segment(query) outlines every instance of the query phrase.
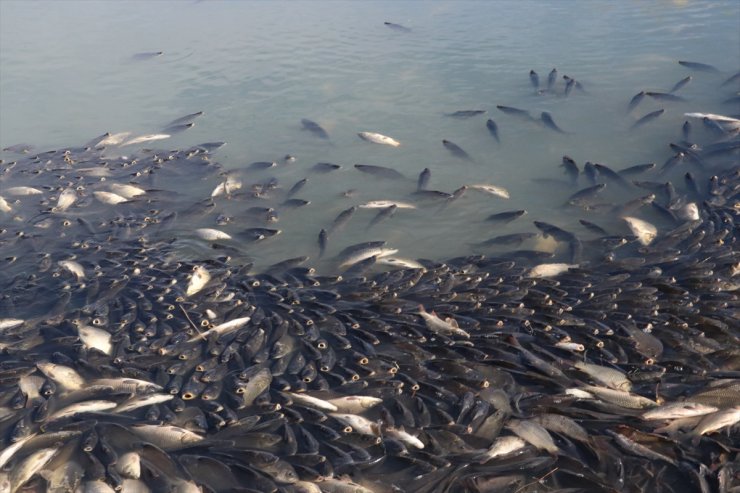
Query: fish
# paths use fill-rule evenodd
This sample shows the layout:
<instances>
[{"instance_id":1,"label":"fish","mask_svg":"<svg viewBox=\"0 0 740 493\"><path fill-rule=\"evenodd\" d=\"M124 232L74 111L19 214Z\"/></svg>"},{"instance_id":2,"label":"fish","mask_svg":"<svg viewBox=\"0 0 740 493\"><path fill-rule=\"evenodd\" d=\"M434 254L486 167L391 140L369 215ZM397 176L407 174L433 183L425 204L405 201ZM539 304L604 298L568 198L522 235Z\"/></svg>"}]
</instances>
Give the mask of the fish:
<instances>
[{"instance_id":1,"label":"fish","mask_svg":"<svg viewBox=\"0 0 740 493\"><path fill-rule=\"evenodd\" d=\"M669 92L672 93L677 91L685 86L690 82L693 80L692 76L687 76L679 81L671 88Z\"/></svg>"},{"instance_id":2,"label":"fish","mask_svg":"<svg viewBox=\"0 0 740 493\"><path fill-rule=\"evenodd\" d=\"M420 174L417 181L417 191L420 191L426 189L431 175L429 168L424 168Z\"/></svg>"},{"instance_id":3,"label":"fish","mask_svg":"<svg viewBox=\"0 0 740 493\"><path fill-rule=\"evenodd\" d=\"M43 194L43 191L33 187L23 186L18 186L14 187L4 188L4 193L11 196L21 196L38 195Z\"/></svg>"},{"instance_id":4,"label":"fish","mask_svg":"<svg viewBox=\"0 0 740 493\"><path fill-rule=\"evenodd\" d=\"M466 187L477 190L493 195L506 199L510 199L510 194L505 188L493 185L487 184L471 184Z\"/></svg>"},{"instance_id":5,"label":"fish","mask_svg":"<svg viewBox=\"0 0 740 493\"><path fill-rule=\"evenodd\" d=\"M466 338L470 338L470 334L466 331L460 328L457 322L453 319L449 317L444 320L438 317L434 311L430 313L426 312L424 306L420 304L418 307L418 313L424 321L427 327L433 332L443 335L453 335Z\"/></svg>"},{"instance_id":6,"label":"fish","mask_svg":"<svg viewBox=\"0 0 740 493\"><path fill-rule=\"evenodd\" d=\"M490 134L494 137L496 141L500 143L500 140L498 132L498 126L494 120L489 118L486 122L486 126Z\"/></svg>"},{"instance_id":7,"label":"fish","mask_svg":"<svg viewBox=\"0 0 740 493\"><path fill-rule=\"evenodd\" d=\"M287 395L295 402L304 405L323 411L330 412L338 412L339 408L334 404L329 401L308 395L304 393L288 393Z\"/></svg>"},{"instance_id":8,"label":"fish","mask_svg":"<svg viewBox=\"0 0 740 493\"><path fill-rule=\"evenodd\" d=\"M487 221L506 223L510 222L519 218L528 213L526 210L515 210L513 211L507 211L499 213L492 214L487 217L486 220Z\"/></svg>"},{"instance_id":9,"label":"fish","mask_svg":"<svg viewBox=\"0 0 740 493\"><path fill-rule=\"evenodd\" d=\"M155 52L143 52L137 53L132 56L135 60L147 60L161 56L165 53L161 51L157 51Z\"/></svg>"},{"instance_id":10,"label":"fish","mask_svg":"<svg viewBox=\"0 0 740 493\"><path fill-rule=\"evenodd\" d=\"M171 394L149 394L151 395L139 396L135 396L121 403L116 407L114 408L112 412L117 413L122 413L127 412L144 407L154 406L155 405L170 401L176 397Z\"/></svg>"},{"instance_id":11,"label":"fish","mask_svg":"<svg viewBox=\"0 0 740 493\"><path fill-rule=\"evenodd\" d=\"M550 113L548 112L541 112L541 120L545 126L559 133L564 134L568 133L563 130L559 127L557 125L554 121Z\"/></svg>"},{"instance_id":12,"label":"fish","mask_svg":"<svg viewBox=\"0 0 740 493\"><path fill-rule=\"evenodd\" d=\"M115 193L103 191L94 191L93 194L97 200L103 203L111 205L115 205L123 203L128 201L129 199Z\"/></svg>"},{"instance_id":13,"label":"fish","mask_svg":"<svg viewBox=\"0 0 740 493\"><path fill-rule=\"evenodd\" d=\"M606 188L606 184L602 183L598 183L592 186L584 188L573 194L568 198L567 203L571 205L579 205L587 202L594 198L598 194Z\"/></svg>"},{"instance_id":14,"label":"fish","mask_svg":"<svg viewBox=\"0 0 740 493\"><path fill-rule=\"evenodd\" d=\"M385 23L384 21L384 25L394 30L401 32L411 32L411 29L402 25L386 21Z\"/></svg>"},{"instance_id":15,"label":"fish","mask_svg":"<svg viewBox=\"0 0 740 493\"><path fill-rule=\"evenodd\" d=\"M359 171L383 178L392 179L405 179L404 175L395 170L391 168L380 166L359 164L355 164L354 167Z\"/></svg>"},{"instance_id":16,"label":"fish","mask_svg":"<svg viewBox=\"0 0 740 493\"><path fill-rule=\"evenodd\" d=\"M19 327L25 323L25 319L5 318L0 318L0 331L12 329Z\"/></svg>"},{"instance_id":17,"label":"fish","mask_svg":"<svg viewBox=\"0 0 740 493\"><path fill-rule=\"evenodd\" d=\"M102 352L108 355L111 355L113 350L113 346L111 342L111 334L103 329L87 325L82 325L77 328L80 339L85 347L89 349L93 348Z\"/></svg>"},{"instance_id":18,"label":"fish","mask_svg":"<svg viewBox=\"0 0 740 493\"><path fill-rule=\"evenodd\" d=\"M11 486L10 491L14 493L21 490L22 486L37 473L45 467L58 452L62 445L58 445L52 447L40 449L35 451L29 455L20 463L15 466L10 473L9 479Z\"/></svg>"},{"instance_id":19,"label":"fish","mask_svg":"<svg viewBox=\"0 0 740 493\"><path fill-rule=\"evenodd\" d=\"M710 414L705 415L693 429L692 434L699 436L710 434L727 427L731 427L740 422L740 406L736 406L729 408L720 410Z\"/></svg>"},{"instance_id":20,"label":"fish","mask_svg":"<svg viewBox=\"0 0 740 493\"><path fill-rule=\"evenodd\" d=\"M287 197L290 197L295 194L299 191L307 184L308 180L307 178L303 178L297 182L296 183L287 193Z\"/></svg>"},{"instance_id":21,"label":"fish","mask_svg":"<svg viewBox=\"0 0 740 493\"><path fill-rule=\"evenodd\" d=\"M641 409L657 407L658 403L650 399L648 399L640 395L631 393L626 391L612 389L604 387L591 386L587 385L580 388L580 390L590 393L605 401L625 408L634 409Z\"/></svg>"},{"instance_id":22,"label":"fish","mask_svg":"<svg viewBox=\"0 0 740 493\"><path fill-rule=\"evenodd\" d=\"M579 267L575 264L559 263L546 263L537 265L528 271L528 277L554 277L566 272L570 269Z\"/></svg>"},{"instance_id":23,"label":"fish","mask_svg":"<svg viewBox=\"0 0 740 493\"><path fill-rule=\"evenodd\" d=\"M639 91L636 95L632 97L628 105L628 112L631 111L637 107L639 103L643 100L647 92L643 91Z\"/></svg>"},{"instance_id":24,"label":"fish","mask_svg":"<svg viewBox=\"0 0 740 493\"><path fill-rule=\"evenodd\" d=\"M169 134L148 134L133 138L120 144L121 147L132 145L145 143L157 141L167 139L172 136Z\"/></svg>"},{"instance_id":25,"label":"fish","mask_svg":"<svg viewBox=\"0 0 740 493\"><path fill-rule=\"evenodd\" d=\"M71 188L67 188L60 193L56 206L52 207L52 212L64 212L76 202L77 198L77 192ZM2 208L0 205L0 209Z\"/></svg>"},{"instance_id":26,"label":"fish","mask_svg":"<svg viewBox=\"0 0 740 493\"><path fill-rule=\"evenodd\" d=\"M355 213L357 209L356 205L346 209L339 213L332 223L328 231L329 234L331 234L342 229Z\"/></svg>"},{"instance_id":27,"label":"fish","mask_svg":"<svg viewBox=\"0 0 740 493\"><path fill-rule=\"evenodd\" d=\"M661 109L653 111L643 116L636 121L631 127L633 129L637 128L657 118L663 114L665 110L661 108Z\"/></svg>"},{"instance_id":28,"label":"fish","mask_svg":"<svg viewBox=\"0 0 740 493\"><path fill-rule=\"evenodd\" d=\"M354 414L333 412L329 415L352 428L344 432L354 431L366 435L371 435L375 436L379 435L379 431L380 431L378 423L369 420L359 415Z\"/></svg>"},{"instance_id":29,"label":"fish","mask_svg":"<svg viewBox=\"0 0 740 493\"><path fill-rule=\"evenodd\" d=\"M377 258L377 263L383 265L387 265L407 269L426 269L421 263L410 259L406 259L397 257L383 257L378 259Z\"/></svg>"},{"instance_id":30,"label":"fish","mask_svg":"<svg viewBox=\"0 0 740 493\"><path fill-rule=\"evenodd\" d=\"M341 169L341 165L325 162L320 162L315 164L312 168L313 171L321 173L326 173L340 169Z\"/></svg>"},{"instance_id":31,"label":"fish","mask_svg":"<svg viewBox=\"0 0 740 493\"><path fill-rule=\"evenodd\" d=\"M697 62L683 61L679 60L678 63L683 66L690 69L697 71L706 72L720 72L717 68L711 65Z\"/></svg>"},{"instance_id":32,"label":"fish","mask_svg":"<svg viewBox=\"0 0 740 493\"><path fill-rule=\"evenodd\" d=\"M686 99L682 97L674 95L675 94L670 93L656 92L648 91L644 93L650 97L657 100L662 101L684 102Z\"/></svg>"},{"instance_id":33,"label":"fish","mask_svg":"<svg viewBox=\"0 0 740 493\"><path fill-rule=\"evenodd\" d=\"M530 70L529 75L530 80L531 84L535 90L536 91L538 91L540 83L538 74L533 70Z\"/></svg>"},{"instance_id":34,"label":"fish","mask_svg":"<svg viewBox=\"0 0 740 493\"><path fill-rule=\"evenodd\" d=\"M380 210L374 218L369 222L368 228L376 225L382 221L389 218L393 216L398 208L395 204L393 204L386 208Z\"/></svg>"},{"instance_id":35,"label":"fish","mask_svg":"<svg viewBox=\"0 0 740 493\"><path fill-rule=\"evenodd\" d=\"M79 263L73 260L64 260L58 262L58 265L71 273L76 277L78 281L85 278L86 274L83 266Z\"/></svg>"},{"instance_id":36,"label":"fish","mask_svg":"<svg viewBox=\"0 0 740 493\"><path fill-rule=\"evenodd\" d=\"M244 327L251 319L251 317L247 316L233 319L214 326L205 332L204 332L192 337L188 342L193 342L198 340L210 338L214 334L222 336L240 329Z\"/></svg>"},{"instance_id":37,"label":"fish","mask_svg":"<svg viewBox=\"0 0 740 493\"><path fill-rule=\"evenodd\" d=\"M562 159L562 163L560 166L564 168L566 173L570 178L573 184L576 184L577 182L580 171L577 165L573 159L566 155Z\"/></svg>"},{"instance_id":38,"label":"fish","mask_svg":"<svg viewBox=\"0 0 740 493\"><path fill-rule=\"evenodd\" d=\"M190 123L186 123L175 125L169 126L162 130L163 134L167 134L170 135L180 133L185 131L194 127L196 125L191 122Z\"/></svg>"},{"instance_id":39,"label":"fish","mask_svg":"<svg viewBox=\"0 0 740 493\"><path fill-rule=\"evenodd\" d=\"M386 427L383 431L384 435L398 440L407 445L414 447L418 449L424 449L425 447L424 443L417 437L405 431L403 427L398 428L390 427Z\"/></svg>"},{"instance_id":40,"label":"fish","mask_svg":"<svg viewBox=\"0 0 740 493\"><path fill-rule=\"evenodd\" d=\"M450 141L443 139L442 142L445 148L449 150L452 155L458 158L470 161L473 159L468 155L469 154L456 144Z\"/></svg>"},{"instance_id":41,"label":"fish","mask_svg":"<svg viewBox=\"0 0 740 493\"><path fill-rule=\"evenodd\" d=\"M168 127L184 124L190 123L197 118L203 115L204 113L202 110L197 112L180 117L173 120L166 125Z\"/></svg>"},{"instance_id":42,"label":"fish","mask_svg":"<svg viewBox=\"0 0 740 493\"><path fill-rule=\"evenodd\" d=\"M0 212L7 213L12 211L12 208L5 198L4 199L1 195L0 198Z\"/></svg>"},{"instance_id":43,"label":"fish","mask_svg":"<svg viewBox=\"0 0 740 493\"><path fill-rule=\"evenodd\" d=\"M632 390L632 383L627 377L625 373L617 369L582 361L577 361L572 365L577 369L588 375L595 381L612 389L628 392Z\"/></svg>"},{"instance_id":44,"label":"fish","mask_svg":"<svg viewBox=\"0 0 740 493\"><path fill-rule=\"evenodd\" d=\"M632 232L638 239L641 244L647 246L657 237L657 229L654 225L638 218L627 216L621 217L625 221Z\"/></svg>"},{"instance_id":45,"label":"fish","mask_svg":"<svg viewBox=\"0 0 740 493\"><path fill-rule=\"evenodd\" d=\"M87 413L91 412L93 413L107 410L115 408L118 404L114 401L98 400L90 400L88 401L80 402L60 409L53 413L48 417L48 421L53 421L62 418L82 413Z\"/></svg>"},{"instance_id":46,"label":"fish","mask_svg":"<svg viewBox=\"0 0 740 493\"><path fill-rule=\"evenodd\" d=\"M128 428L128 429L145 440L166 451L202 441L204 437L187 429L172 425L157 425L136 423Z\"/></svg>"},{"instance_id":47,"label":"fish","mask_svg":"<svg viewBox=\"0 0 740 493\"><path fill-rule=\"evenodd\" d=\"M322 139L329 139L329 135L327 131L316 122L305 118L301 119L302 129L310 132L314 135Z\"/></svg>"},{"instance_id":48,"label":"fish","mask_svg":"<svg viewBox=\"0 0 740 493\"><path fill-rule=\"evenodd\" d=\"M678 419L692 417L701 416L718 411L717 407L686 401L681 401L656 407L639 415L642 419L647 421L654 420L663 420Z\"/></svg>"},{"instance_id":49,"label":"fish","mask_svg":"<svg viewBox=\"0 0 740 493\"><path fill-rule=\"evenodd\" d=\"M398 201L386 200L374 200L359 205L356 207L363 208L381 208L385 209L391 206L395 206L400 209L414 209L417 207L415 205L403 202Z\"/></svg>"},{"instance_id":50,"label":"fish","mask_svg":"<svg viewBox=\"0 0 740 493\"><path fill-rule=\"evenodd\" d=\"M339 267L346 267L360 262L373 257L379 258L392 255L398 252L398 249L388 248L377 246L369 246L369 247L357 249L349 253L341 254L339 256L340 262Z\"/></svg>"},{"instance_id":51,"label":"fish","mask_svg":"<svg viewBox=\"0 0 740 493\"><path fill-rule=\"evenodd\" d=\"M197 236L204 240L209 241L229 240L232 239L232 236L222 231L216 229L210 228L199 228L194 231Z\"/></svg>"},{"instance_id":52,"label":"fish","mask_svg":"<svg viewBox=\"0 0 740 493\"><path fill-rule=\"evenodd\" d=\"M197 266L193 268L193 272L190 278L186 291L186 296L192 296L202 290L205 286L210 280L211 276L209 272L205 267L201 266Z\"/></svg>"},{"instance_id":53,"label":"fish","mask_svg":"<svg viewBox=\"0 0 740 493\"><path fill-rule=\"evenodd\" d=\"M141 455L134 451L129 451L119 456L118 460L114 466L117 472L123 476L128 478L137 479L141 477Z\"/></svg>"},{"instance_id":54,"label":"fish","mask_svg":"<svg viewBox=\"0 0 740 493\"><path fill-rule=\"evenodd\" d=\"M533 120L532 116L530 115L529 111L513 107L506 106L502 105L496 105L497 109L507 114L524 118L528 120Z\"/></svg>"},{"instance_id":55,"label":"fish","mask_svg":"<svg viewBox=\"0 0 740 493\"><path fill-rule=\"evenodd\" d=\"M461 110L451 113L446 113L445 116L460 119L464 119L480 115L486 113L486 110Z\"/></svg>"},{"instance_id":56,"label":"fish","mask_svg":"<svg viewBox=\"0 0 740 493\"><path fill-rule=\"evenodd\" d=\"M544 450L553 455L557 455L559 450L548 431L541 425L532 420L524 420L510 419L506 426L508 428L518 436L527 442L539 449Z\"/></svg>"},{"instance_id":57,"label":"fish","mask_svg":"<svg viewBox=\"0 0 740 493\"><path fill-rule=\"evenodd\" d=\"M357 134L360 138L369 142L396 147L400 146L400 142L399 142L392 138L378 133L368 132L361 132Z\"/></svg>"},{"instance_id":58,"label":"fish","mask_svg":"<svg viewBox=\"0 0 740 493\"><path fill-rule=\"evenodd\" d=\"M631 176L644 173L645 172L655 168L657 163L646 163L644 164L640 164L636 165L617 171L620 175L625 176Z\"/></svg>"},{"instance_id":59,"label":"fish","mask_svg":"<svg viewBox=\"0 0 740 493\"><path fill-rule=\"evenodd\" d=\"M61 365L56 364L49 362L43 361L36 364L37 368L45 375L63 388L68 391L78 390L82 389L85 384L85 380L74 369Z\"/></svg>"},{"instance_id":60,"label":"fish","mask_svg":"<svg viewBox=\"0 0 740 493\"><path fill-rule=\"evenodd\" d=\"M326 230L322 228L319 233L318 237L319 253L319 258L323 257L328 243L328 234Z\"/></svg>"},{"instance_id":61,"label":"fish","mask_svg":"<svg viewBox=\"0 0 740 493\"><path fill-rule=\"evenodd\" d=\"M496 458L508 455L522 450L527 446L527 442L517 436L504 436L496 439L488 450L485 452L476 456L475 460L482 464Z\"/></svg>"},{"instance_id":62,"label":"fish","mask_svg":"<svg viewBox=\"0 0 740 493\"><path fill-rule=\"evenodd\" d=\"M547 88L548 91L552 91L557 78L557 71L554 67L548 75Z\"/></svg>"}]
</instances>

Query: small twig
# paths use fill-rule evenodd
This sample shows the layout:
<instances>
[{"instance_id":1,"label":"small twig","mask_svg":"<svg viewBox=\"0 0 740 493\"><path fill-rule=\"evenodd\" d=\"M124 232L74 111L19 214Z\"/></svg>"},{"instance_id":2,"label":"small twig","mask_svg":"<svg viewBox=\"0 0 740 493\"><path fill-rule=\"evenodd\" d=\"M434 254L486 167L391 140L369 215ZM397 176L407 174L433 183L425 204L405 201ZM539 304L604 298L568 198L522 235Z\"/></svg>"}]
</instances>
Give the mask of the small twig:
<instances>
[{"instance_id":1,"label":"small twig","mask_svg":"<svg viewBox=\"0 0 740 493\"><path fill-rule=\"evenodd\" d=\"M547 478L549 476L555 473L559 468L557 467L547 473L543 476L531 482L524 485L515 491L514 493L518 493L529 486L540 482Z\"/></svg>"},{"instance_id":2,"label":"small twig","mask_svg":"<svg viewBox=\"0 0 740 493\"><path fill-rule=\"evenodd\" d=\"M198 328L193 322L186 311L182 306L181 304L178 304L178 306L182 311L189 322L195 330L199 335L203 335L202 334Z\"/></svg>"}]
</instances>

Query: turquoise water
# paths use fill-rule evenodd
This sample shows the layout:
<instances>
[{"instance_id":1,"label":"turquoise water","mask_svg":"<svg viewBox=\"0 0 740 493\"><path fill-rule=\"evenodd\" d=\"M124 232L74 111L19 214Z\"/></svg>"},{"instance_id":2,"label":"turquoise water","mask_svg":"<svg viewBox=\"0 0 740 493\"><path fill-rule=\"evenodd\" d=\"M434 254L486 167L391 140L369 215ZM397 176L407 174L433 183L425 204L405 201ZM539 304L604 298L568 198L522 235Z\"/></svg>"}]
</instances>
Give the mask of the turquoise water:
<instances>
[{"instance_id":1,"label":"turquoise water","mask_svg":"<svg viewBox=\"0 0 740 493\"><path fill-rule=\"evenodd\" d=\"M0 1L0 146L28 143L41 150L82 144L105 132L157 133L172 119L197 111L205 112L193 128L155 145L159 148L184 148L201 142L221 140L229 143L215 155L226 168L243 169L251 162L296 157L296 162L244 175L247 184L275 176L286 190L305 176L310 181L297 196L312 202L304 208L280 211L280 237L248 253L262 266L297 254L316 255L316 235L343 209L372 199L408 200L421 169L431 168L430 188L450 192L465 184L488 183L507 188L512 197L507 200L471 191L447 207L424 201L368 231L373 211L359 211L342 234L331 238L329 254L353 242L383 238L405 258L442 258L471 252L469 244L502 234L535 230L530 220L541 219L568 227L589 213L559 207L575 189L537 180L565 178L558 166L564 153L578 161L602 162L616 169L651 161L661 164L673 154L666 144L680 140L685 111L727 112L725 101L740 88L719 85L740 68L740 4L736 2L497 1L493 2L92 2L32 2ZM528 74L535 69L543 86L551 69L558 68L557 90L562 93L564 74L579 80L586 92L575 90L568 96L534 93ZM666 91L689 74L694 80L678 92L685 102L644 101L629 115L626 105L639 90ZM497 111L496 105L520 107L537 116L547 110L568 134L561 134ZM355 163L391 166L409 179L390 181L362 174L352 168ZM525 208L530 214L508 225L495 227L482 220L491 213ZM167 185L199 199L206 197L213 185L185 181ZM380 132L402 142L397 148L367 143L356 136L361 131ZM301 129L302 117L319 122L332 137L326 142ZM443 138L454 142L471 154L472 163L455 158L440 144ZM715 65L722 73L694 72L676 63L682 59ZM661 107L667 110L659 119L630 132L636 118ZM325 176L308 172L320 160L341 164L343 169ZM646 193L608 190L606 202L618 203ZM487 110L487 114L459 121L444 114L467 109ZM487 117L497 121L501 140L499 145L484 127ZM162 51L161 56L138 60L135 54ZM385 20L405 26L409 31L388 28ZM132 151L111 148L111 154ZM341 193L355 188L351 198Z\"/></svg>"}]
</instances>

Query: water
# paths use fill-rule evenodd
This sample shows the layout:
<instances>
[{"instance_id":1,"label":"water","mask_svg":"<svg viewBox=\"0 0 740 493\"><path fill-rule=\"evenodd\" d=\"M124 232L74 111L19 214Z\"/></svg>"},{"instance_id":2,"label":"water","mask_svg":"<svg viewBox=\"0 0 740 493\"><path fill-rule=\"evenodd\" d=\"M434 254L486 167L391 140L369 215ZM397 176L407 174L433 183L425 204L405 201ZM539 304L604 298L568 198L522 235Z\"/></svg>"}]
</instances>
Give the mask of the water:
<instances>
[{"instance_id":1,"label":"water","mask_svg":"<svg viewBox=\"0 0 740 493\"><path fill-rule=\"evenodd\" d=\"M297 162L245 175L248 184L276 176L285 190L306 176L310 182L297 196L312 202L299 210L279 210L281 235L264 248L248 249L259 266L302 254L317 256L316 235L342 210L370 199L408 200L419 172L427 166L432 170L431 188L450 192L465 184L489 183L508 188L512 199L506 200L471 191L447 208L421 201L416 211L399 211L395 217L368 231L374 212L360 211L341 235L331 239L329 254L353 242L384 238L406 258L442 258L471 252L470 243L501 234L533 230L532 218L569 226L589 213L559 207L575 189L532 179L565 179L558 164L565 153L582 165L584 161L602 162L616 169L650 161L662 164L672 153L665 144L679 139L685 111L722 112L738 87L717 87L740 67L740 5L736 2L514 2L413 2L27 2L3 0L0 9L0 146L29 143L41 150L81 144L104 132L156 133L170 120L195 111L205 111L194 128L155 146L174 149L216 139L229 142L216 156L226 168L241 169L253 161L278 160L291 153ZM554 66L558 71L557 87L562 93L564 73L580 81L587 92L573 91L569 97L534 93L527 74L534 68L543 84ZM658 102L647 99L629 116L625 104L640 90L667 90L688 74L694 80L678 92L687 102ZM496 104L527 108L535 117L547 110L568 134L563 135L497 111ZM354 163L390 166L407 176L407 182L390 182L356 172ZM528 209L526 218L496 229L482 220L489 214L514 209ZM356 137L359 131L379 132L401 141L399 149L371 144ZM185 181L168 185L203 199L217 181L199 184ZM318 121L332 136L327 143L300 129L301 117ZM663 106L666 114L638 131L628 130L636 118ZM721 74L693 72L677 64L678 60L700 61L720 68ZM472 163L453 158L441 144L443 138L457 143L475 159ZM342 170L326 175L309 174L309 168L321 160L342 164ZM486 109L488 114L460 121L443 114L466 109ZM502 143L497 144L484 126L489 116L498 123ZM620 202L641 194L610 190L604 201ZM164 55L144 60L134 59L136 53L161 51ZM383 21L391 21L410 28L410 32L391 29ZM194 226L215 226L211 217ZM351 198L341 196L348 189L357 189Z\"/></svg>"}]
</instances>

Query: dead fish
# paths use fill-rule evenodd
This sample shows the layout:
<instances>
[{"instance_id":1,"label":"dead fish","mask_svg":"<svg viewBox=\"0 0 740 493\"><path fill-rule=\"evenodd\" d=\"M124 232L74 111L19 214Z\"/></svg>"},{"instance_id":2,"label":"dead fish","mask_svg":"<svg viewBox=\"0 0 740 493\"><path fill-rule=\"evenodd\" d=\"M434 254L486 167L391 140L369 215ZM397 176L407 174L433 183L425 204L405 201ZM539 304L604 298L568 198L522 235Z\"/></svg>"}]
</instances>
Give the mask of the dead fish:
<instances>
[{"instance_id":1,"label":"dead fish","mask_svg":"<svg viewBox=\"0 0 740 493\"><path fill-rule=\"evenodd\" d=\"M317 122L303 118L301 122L303 130L307 130L318 137L324 139L329 139L329 136L325 129L320 126Z\"/></svg>"},{"instance_id":2,"label":"dead fish","mask_svg":"<svg viewBox=\"0 0 740 493\"><path fill-rule=\"evenodd\" d=\"M93 348L102 352L108 355L112 355L113 346L111 342L111 334L103 329L87 325L84 325L77 328L80 339L85 347L89 349Z\"/></svg>"},{"instance_id":3,"label":"dead fish","mask_svg":"<svg viewBox=\"0 0 740 493\"><path fill-rule=\"evenodd\" d=\"M471 184L466 187L477 190L493 195L506 199L510 199L510 194L505 188L493 185L487 184Z\"/></svg>"},{"instance_id":4,"label":"dead fish","mask_svg":"<svg viewBox=\"0 0 740 493\"><path fill-rule=\"evenodd\" d=\"M115 408L118 404L114 401L98 400L90 400L70 405L61 409L60 409L53 413L48 417L48 421L52 421L77 414L93 412L93 413Z\"/></svg>"},{"instance_id":5,"label":"dead fish","mask_svg":"<svg viewBox=\"0 0 740 493\"><path fill-rule=\"evenodd\" d=\"M414 209L417 207L415 205L403 202L398 201L386 200L374 200L359 205L356 207L363 208L381 208L385 209L389 207L394 205L400 209Z\"/></svg>"},{"instance_id":6,"label":"dead fish","mask_svg":"<svg viewBox=\"0 0 740 493\"><path fill-rule=\"evenodd\" d=\"M663 420L678 419L690 417L703 416L710 413L716 412L719 408L689 401L682 401L659 406L644 413L640 416L644 420Z\"/></svg>"},{"instance_id":7,"label":"dead fish","mask_svg":"<svg viewBox=\"0 0 740 493\"><path fill-rule=\"evenodd\" d=\"M241 317L217 325L205 332L199 334L191 338L188 342L196 341L202 339L206 339L210 337L214 334L221 336L243 328L251 319L251 317Z\"/></svg>"},{"instance_id":8,"label":"dead fish","mask_svg":"<svg viewBox=\"0 0 740 493\"><path fill-rule=\"evenodd\" d=\"M663 114L665 110L664 109L660 109L649 113L640 118L633 124L631 128L634 129L639 127L657 118Z\"/></svg>"},{"instance_id":9,"label":"dead fish","mask_svg":"<svg viewBox=\"0 0 740 493\"><path fill-rule=\"evenodd\" d=\"M36 195L43 194L43 191L36 188L25 186L17 186L15 187L11 187L4 189L4 194L11 196L21 196Z\"/></svg>"},{"instance_id":10,"label":"dead fish","mask_svg":"<svg viewBox=\"0 0 740 493\"><path fill-rule=\"evenodd\" d=\"M115 205L123 203L128 201L129 199L115 193L103 191L94 191L93 194L96 199L103 203L110 205Z\"/></svg>"},{"instance_id":11,"label":"dead fish","mask_svg":"<svg viewBox=\"0 0 740 493\"><path fill-rule=\"evenodd\" d=\"M161 140L165 139L170 138L170 134L148 134L144 135L131 139L119 145L122 147L132 145Z\"/></svg>"},{"instance_id":12,"label":"dead fish","mask_svg":"<svg viewBox=\"0 0 740 493\"><path fill-rule=\"evenodd\" d=\"M530 270L528 274L529 277L553 277L568 271L569 269L579 267L575 264L555 263L538 264Z\"/></svg>"},{"instance_id":13,"label":"dead fish","mask_svg":"<svg viewBox=\"0 0 740 493\"><path fill-rule=\"evenodd\" d=\"M86 277L85 271L82 265L75 261L71 260L58 261L58 265L72 273L76 277L78 281Z\"/></svg>"},{"instance_id":14,"label":"dead fish","mask_svg":"<svg viewBox=\"0 0 740 493\"><path fill-rule=\"evenodd\" d=\"M366 141L378 144L387 145L394 147L399 147L401 143L392 138L378 133L368 132L361 132L357 134L361 138Z\"/></svg>"},{"instance_id":15,"label":"dead fish","mask_svg":"<svg viewBox=\"0 0 740 493\"><path fill-rule=\"evenodd\" d=\"M355 164L354 167L359 171L370 174L380 177L390 179L405 179L404 175L395 170L391 168L380 166L359 164Z\"/></svg>"},{"instance_id":16,"label":"dead fish","mask_svg":"<svg viewBox=\"0 0 740 493\"><path fill-rule=\"evenodd\" d=\"M199 228L194 231L196 235L204 240L209 241L228 240L232 239L231 235L219 230L210 228Z\"/></svg>"},{"instance_id":17,"label":"dead fish","mask_svg":"<svg viewBox=\"0 0 740 493\"><path fill-rule=\"evenodd\" d=\"M468 155L469 154L456 144L450 141L442 139L442 142L445 148L447 148L452 154L454 156L465 160L472 161L472 158Z\"/></svg>"},{"instance_id":18,"label":"dead fish","mask_svg":"<svg viewBox=\"0 0 740 493\"><path fill-rule=\"evenodd\" d=\"M633 217L626 216L622 218L628 225L633 234L637 237L639 242L643 245L647 246L657 237L657 228L646 221Z\"/></svg>"},{"instance_id":19,"label":"dead fish","mask_svg":"<svg viewBox=\"0 0 740 493\"><path fill-rule=\"evenodd\" d=\"M6 330L13 329L22 325L26 322L22 319L8 318L0 318L0 331Z\"/></svg>"},{"instance_id":20,"label":"dead fish","mask_svg":"<svg viewBox=\"0 0 740 493\"><path fill-rule=\"evenodd\" d=\"M64 212L76 202L77 198L77 192L71 188L67 188L61 192L58 198L57 205L52 208L52 212Z\"/></svg>"},{"instance_id":21,"label":"dead fish","mask_svg":"<svg viewBox=\"0 0 740 493\"><path fill-rule=\"evenodd\" d=\"M470 334L464 330L460 328L458 324L454 319L449 317L444 320L438 317L434 311L430 313L426 312L423 305L419 305L417 313L421 316L428 328L433 332L444 335L453 335L470 338Z\"/></svg>"},{"instance_id":22,"label":"dead fish","mask_svg":"<svg viewBox=\"0 0 740 493\"><path fill-rule=\"evenodd\" d=\"M186 290L186 295L191 296L195 294L204 288L211 278L210 274L206 268L202 266L196 266L193 270L193 274L192 274Z\"/></svg>"}]
</instances>

